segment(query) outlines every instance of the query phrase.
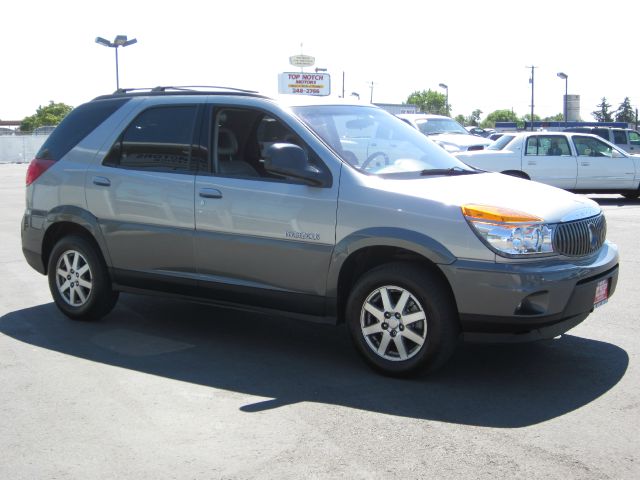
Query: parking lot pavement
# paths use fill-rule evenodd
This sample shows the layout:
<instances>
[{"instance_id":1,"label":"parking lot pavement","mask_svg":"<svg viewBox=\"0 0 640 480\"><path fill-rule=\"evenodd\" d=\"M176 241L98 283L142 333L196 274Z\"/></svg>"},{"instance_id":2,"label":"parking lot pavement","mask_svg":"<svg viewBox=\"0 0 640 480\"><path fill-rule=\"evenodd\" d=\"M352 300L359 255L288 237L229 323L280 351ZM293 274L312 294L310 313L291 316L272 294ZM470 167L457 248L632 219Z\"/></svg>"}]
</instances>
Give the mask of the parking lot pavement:
<instances>
[{"instance_id":1,"label":"parking lot pavement","mask_svg":"<svg viewBox=\"0 0 640 480\"><path fill-rule=\"evenodd\" d=\"M450 363L435 375L411 380L398 380L377 376L363 365L348 342L344 328L327 327L160 298L123 295L116 309L99 323L72 322L61 315L50 300L46 279L27 266L20 249L19 227L24 201L25 165L0 165L0 365L0 479L70 478L97 479L231 478L452 478L640 479L640 337L638 328L640 261L637 237L640 220L640 202L630 202L616 196L594 196L607 213L609 238L620 245L622 261L616 296L568 334L554 341L518 346L461 345Z\"/></svg>"}]
</instances>

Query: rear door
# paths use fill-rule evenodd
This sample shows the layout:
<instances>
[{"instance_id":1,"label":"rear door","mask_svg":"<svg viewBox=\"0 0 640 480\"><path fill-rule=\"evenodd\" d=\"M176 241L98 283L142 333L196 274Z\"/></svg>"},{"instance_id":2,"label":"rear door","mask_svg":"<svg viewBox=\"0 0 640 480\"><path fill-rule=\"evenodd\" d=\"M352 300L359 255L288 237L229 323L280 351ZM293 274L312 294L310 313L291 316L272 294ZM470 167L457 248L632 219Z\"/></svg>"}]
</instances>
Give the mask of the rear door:
<instances>
[{"instance_id":1,"label":"rear door","mask_svg":"<svg viewBox=\"0 0 640 480\"><path fill-rule=\"evenodd\" d=\"M199 109L197 105L171 105L149 107L136 116L117 139L102 162L87 172L86 187L88 207L98 219L112 262L116 283L145 288L171 288L187 294L195 283L195 271L193 241L194 231L194 194L195 172L191 162L195 126Z\"/></svg>"},{"instance_id":2,"label":"rear door","mask_svg":"<svg viewBox=\"0 0 640 480\"><path fill-rule=\"evenodd\" d=\"M532 180L565 189L575 189L577 173L577 161L571 150L567 137L563 135L541 135L531 135L526 138L523 154L522 167Z\"/></svg>"}]
</instances>

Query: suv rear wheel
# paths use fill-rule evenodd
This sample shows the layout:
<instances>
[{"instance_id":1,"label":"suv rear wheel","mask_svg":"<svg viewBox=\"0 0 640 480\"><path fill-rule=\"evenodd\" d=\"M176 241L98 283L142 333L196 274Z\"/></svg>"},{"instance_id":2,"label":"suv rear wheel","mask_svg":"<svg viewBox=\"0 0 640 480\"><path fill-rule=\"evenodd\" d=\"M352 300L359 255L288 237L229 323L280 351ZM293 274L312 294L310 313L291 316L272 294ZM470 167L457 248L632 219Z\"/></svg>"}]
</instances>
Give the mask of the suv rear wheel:
<instances>
[{"instance_id":1,"label":"suv rear wheel","mask_svg":"<svg viewBox=\"0 0 640 480\"><path fill-rule=\"evenodd\" d=\"M110 279L103 261L92 244L84 238L76 235L63 238L56 243L49 258L48 271L49 286L56 305L67 317L78 320L92 320L100 318L112 310L118 298L118 292L112 291Z\"/></svg>"},{"instance_id":2,"label":"suv rear wheel","mask_svg":"<svg viewBox=\"0 0 640 480\"><path fill-rule=\"evenodd\" d=\"M369 364L376 369L390 375L406 375L424 369L432 371L444 364L454 351L459 331L459 324L456 309L450 293L436 275L410 264L394 263L378 267L364 274L358 281L351 293L347 305L346 314L350 335L358 350Z\"/></svg>"}]
</instances>

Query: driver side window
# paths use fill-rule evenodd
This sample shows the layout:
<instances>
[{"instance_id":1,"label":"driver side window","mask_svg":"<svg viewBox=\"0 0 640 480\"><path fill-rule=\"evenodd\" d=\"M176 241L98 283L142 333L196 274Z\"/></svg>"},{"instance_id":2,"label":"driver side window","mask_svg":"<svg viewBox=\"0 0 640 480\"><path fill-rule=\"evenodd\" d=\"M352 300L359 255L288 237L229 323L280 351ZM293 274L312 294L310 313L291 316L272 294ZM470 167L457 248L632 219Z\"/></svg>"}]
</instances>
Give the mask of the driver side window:
<instances>
[{"instance_id":1,"label":"driver side window","mask_svg":"<svg viewBox=\"0 0 640 480\"><path fill-rule=\"evenodd\" d=\"M573 140L578 156L588 156L593 157L602 156L613 157L613 149L608 145L596 138L578 136L574 136Z\"/></svg>"}]
</instances>

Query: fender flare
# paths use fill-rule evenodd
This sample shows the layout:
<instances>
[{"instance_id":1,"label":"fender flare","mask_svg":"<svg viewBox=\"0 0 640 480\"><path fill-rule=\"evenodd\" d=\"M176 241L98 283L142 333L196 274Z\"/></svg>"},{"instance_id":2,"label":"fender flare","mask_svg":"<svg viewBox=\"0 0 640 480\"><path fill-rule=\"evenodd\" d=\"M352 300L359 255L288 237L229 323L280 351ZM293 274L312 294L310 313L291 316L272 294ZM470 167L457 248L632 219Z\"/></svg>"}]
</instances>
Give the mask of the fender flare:
<instances>
[{"instance_id":1,"label":"fender flare","mask_svg":"<svg viewBox=\"0 0 640 480\"><path fill-rule=\"evenodd\" d=\"M415 253L427 259L436 264L450 264L456 261L456 257L443 245L429 236L410 230L393 227L375 227L361 230L352 233L340 240L335 246L329 267L326 292L328 298L336 298L340 273L344 264L351 255L364 248L371 247L392 247L401 248Z\"/></svg>"},{"instance_id":2,"label":"fender flare","mask_svg":"<svg viewBox=\"0 0 640 480\"><path fill-rule=\"evenodd\" d=\"M109 252L100 227L98 219L92 214L86 210L80 207L71 205L64 205L55 207L47 212L43 227L46 236L49 229L57 224L64 222L71 223L82 227L90 233L98 245L107 267L111 267L112 263L110 257Z\"/></svg>"}]
</instances>

